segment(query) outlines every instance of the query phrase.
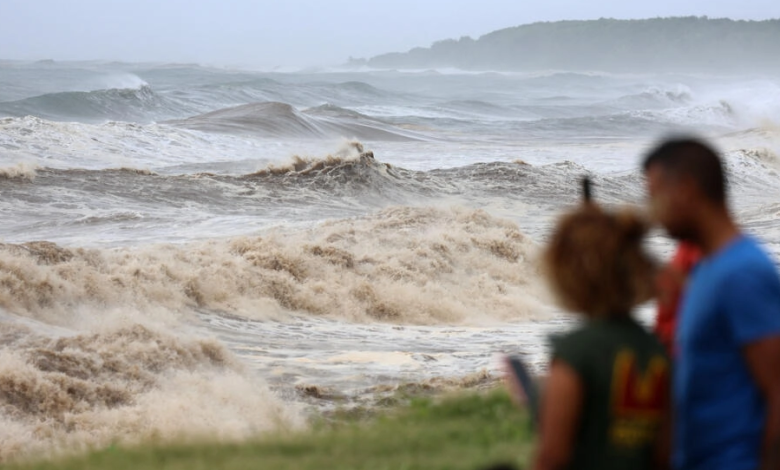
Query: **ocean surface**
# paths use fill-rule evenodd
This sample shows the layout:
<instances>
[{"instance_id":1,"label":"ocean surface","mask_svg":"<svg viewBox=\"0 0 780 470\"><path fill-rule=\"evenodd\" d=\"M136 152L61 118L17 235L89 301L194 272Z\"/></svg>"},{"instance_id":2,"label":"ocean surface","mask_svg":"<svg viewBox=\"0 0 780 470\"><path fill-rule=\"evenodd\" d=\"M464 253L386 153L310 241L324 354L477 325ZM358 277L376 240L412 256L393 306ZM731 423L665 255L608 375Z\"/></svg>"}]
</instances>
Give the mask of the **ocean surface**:
<instances>
[{"instance_id":1,"label":"ocean surface","mask_svg":"<svg viewBox=\"0 0 780 470\"><path fill-rule=\"evenodd\" d=\"M332 69L268 72L217 69L184 64L0 62L0 450L0 460L150 439L242 439L263 432L303 426L308 416L339 406L371 405L401 385L446 389L476 385L499 375L498 356L522 352L539 371L544 369L547 334L570 327L574 319L558 310L541 282L535 257L556 215L578 201L579 178L591 175L597 200L610 204L641 204L645 196L639 166L643 153L662 136L689 132L712 140L727 157L734 211L745 228L762 239L773 256L780 256L780 78L755 76L621 75L550 72L533 74L469 73L452 70L358 70ZM659 232L648 242L659 256L667 256L672 246Z\"/></svg>"}]
</instances>

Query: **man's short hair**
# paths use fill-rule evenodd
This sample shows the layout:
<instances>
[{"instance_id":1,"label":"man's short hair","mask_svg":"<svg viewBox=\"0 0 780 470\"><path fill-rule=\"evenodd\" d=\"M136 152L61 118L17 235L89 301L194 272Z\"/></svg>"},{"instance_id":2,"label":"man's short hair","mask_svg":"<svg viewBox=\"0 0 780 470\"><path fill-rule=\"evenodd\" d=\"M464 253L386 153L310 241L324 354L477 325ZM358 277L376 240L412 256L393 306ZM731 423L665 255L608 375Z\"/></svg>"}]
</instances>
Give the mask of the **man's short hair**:
<instances>
[{"instance_id":1,"label":"man's short hair","mask_svg":"<svg viewBox=\"0 0 780 470\"><path fill-rule=\"evenodd\" d=\"M643 164L643 169L646 173L650 167L657 166L661 167L664 172L673 177L685 177L694 180L706 198L715 203L725 203L727 194L727 179L721 158L710 146L699 140L692 138L679 138L665 141L648 153Z\"/></svg>"}]
</instances>

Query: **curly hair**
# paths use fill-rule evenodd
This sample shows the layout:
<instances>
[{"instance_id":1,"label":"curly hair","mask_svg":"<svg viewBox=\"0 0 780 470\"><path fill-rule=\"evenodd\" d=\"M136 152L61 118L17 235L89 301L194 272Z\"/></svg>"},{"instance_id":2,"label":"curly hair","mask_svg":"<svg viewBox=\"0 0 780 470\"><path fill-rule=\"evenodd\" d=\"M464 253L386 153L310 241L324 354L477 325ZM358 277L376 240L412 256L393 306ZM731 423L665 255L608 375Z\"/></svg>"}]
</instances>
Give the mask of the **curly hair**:
<instances>
[{"instance_id":1,"label":"curly hair","mask_svg":"<svg viewBox=\"0 0 780 470\"><path fill-rule=\"evenodd\" d=\"M593 204L585 204L560 218L543 253L544 270L549 284L564 308L593 317L613 317L629 315L633 307L650 299L654 293L654 279L657 264L644 248L642 243L649 226L635 211L608 212Z\"/></svg>"}]
</instances>

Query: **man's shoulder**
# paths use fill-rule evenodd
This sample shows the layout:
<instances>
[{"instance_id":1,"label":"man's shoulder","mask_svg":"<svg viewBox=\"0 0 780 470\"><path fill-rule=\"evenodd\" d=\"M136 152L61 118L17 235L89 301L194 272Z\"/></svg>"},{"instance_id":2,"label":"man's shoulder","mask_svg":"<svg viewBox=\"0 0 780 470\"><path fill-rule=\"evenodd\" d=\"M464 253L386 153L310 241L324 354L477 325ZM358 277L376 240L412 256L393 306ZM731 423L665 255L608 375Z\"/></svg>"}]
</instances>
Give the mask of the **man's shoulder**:
<instances>
[{"instance_id":1,"label":"man's shoulder","mask_svg":"<svg viewBox=\"0 0 780 470\"><path fill-rule=\"evenodd\" d=\"M750 236L742 236L735 244L735 250L732 250L732 258L748 259L754 261L759 260L769 262L771 263L770 257L765 250L762 243L758 240Z\"/></svg>"},{"instance_id":2,"label":"man's shoulder","mask_svg":"<svg viewBox=\"0 0 780 470\"><path fill-rule=\"evenodd\" d=\"M750 237L743 237L733 249L729 251L722 261L721 265L721 269L726 277L730 280L737 280L741 278L762 277L768 276L774 278L778 276L776 266L770 257L758 241Z\"/></svg>"},{"instance_id":3,"label":"man's shoulder","mask_svg":"<svg viewBox=\"0 0 780 470\"><path fill-rule=\"evenodd\" d=\"M691 296L690 306L694 308L699 306L742 318L748 305L752 305L751 309L756 312L760 310L757 305L773 305L780 302L780 275L772 259L755 239L744 237L729 248L710 263L704 262L702 275L696 278L696 294Z\"/></svg>"}]
</instances>

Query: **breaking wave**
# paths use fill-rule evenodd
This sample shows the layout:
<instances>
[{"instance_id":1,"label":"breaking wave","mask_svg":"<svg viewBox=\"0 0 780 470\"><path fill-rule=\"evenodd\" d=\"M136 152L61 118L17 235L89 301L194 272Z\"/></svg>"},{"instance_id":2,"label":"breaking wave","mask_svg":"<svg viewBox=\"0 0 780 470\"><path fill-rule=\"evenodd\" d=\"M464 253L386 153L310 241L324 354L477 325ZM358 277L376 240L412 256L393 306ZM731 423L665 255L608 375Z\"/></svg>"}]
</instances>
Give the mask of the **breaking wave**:
<instances>
[{"instance_id":1,"label":"breaking wave","mask_svg":"<svg viewBox=\"0 0 780 470\"><path fill-rule=\"evenodd\" d=\"M109 120L149 122L163 116L173 116L187 111L155 93L148 84L144 84L137 88L107 89L85 92L77 91L53 93L24 99L17 101L0 103L0 116L22 117L30 115L53 120L78 120L86 122L99 122Z\"/></svg>"},{"instance_id":2,"label":"breaking wave","mask_svg":"<svg viewBox=\"0 0 780 470\"><path fill-rule=\"evenodd\" d=\"M606 105L629 109L654 109L684 106L692 102L693 98L691 90L686 87L679 86L673 89L666 89L658 87L651 87L640 93L623 96L605 103Z\"/></svg>"},{"instance_id":3,"label":"breaking wave","mask_svg":"<svg viewBox=\"0 0 780 470\"><path fill-rule=\"evenodd\" d=\"M531 121L521 121L510 124L508 128L523 132L525 136L538 138L567 137L575 138L587 133L592 137L617 138L635 137L639 135L660 135L671 132L679 132L681 128L691 130L704 130L720 132L733 130L740 121L731 105L724 100L713 104L692 105L688 106L605 113L603 109L596 110L595 114L584 116L547 118Z\"/></svg>"},{"instance_id":4,"label":"breaking wave","mask_svg":"<svg viewBox=\"0 0 780 470\"><path fill-rule=\"evenodd\" d=\"M336 107L318 107L302 113L289 104L276 102L263 102L223 109L177 121L169 121L172 125L200 131L250 135L268 138L300 138L311 139L334 138L355 138L363 140L387 140L391 141L424 140L424 136L397 128L390 125L354 112L350 112Z\"/></svg>"},{"instance_id":5,"label":"breaking wave","mask_svg":"<svg viewBox=\"0 0 780 470\"><path fill-rule=\"evenodd\" d=\"M152 440L166 442L199 439L230 441L250 438L263 432L299 426L303 423L294 405L282 403L261 380L252 377L225 348L215 341L184 337L137 324L100 328L90 333L59 335L47 335L5 319L0 329L0 462L33 456L38 458L82 451L115 443L136 444Z\"/></svg>"},{"instance_id":6,"label":"breaking wave","mask_svg":"<svg viewBox=\"0 0 780 470\"><path fill-rule=\"evenodd\" d=\"M127 305L142 310L157 306L176 311L202 308L255 318L276 317L284 312L358 321L377 320L415 324L479 321L483 318L517 319L531 316L541 296L534 259L535 244L512 223L478 210L396 207L366 217L326 222L312 229L295 232L279 230L257 237L241 237L182 245L161 245L114 250L67 248L46 241L0 246L0 306L8 311L57 324L70 324L81 307L102 308Z\"/></svg>"},{"instance_id":7,"label":"breaking wave","mask_svg":"<svg viewBox=\"0 0 780 470\"><path fill-rule=\"evenodd\" d=\"M36 175L37 166L24 163L15 164L17 165L1 168L0 169L0 180L5 179L11 180L12 179L16 179L32 181Z\"/></svg>"}]
</instances>

